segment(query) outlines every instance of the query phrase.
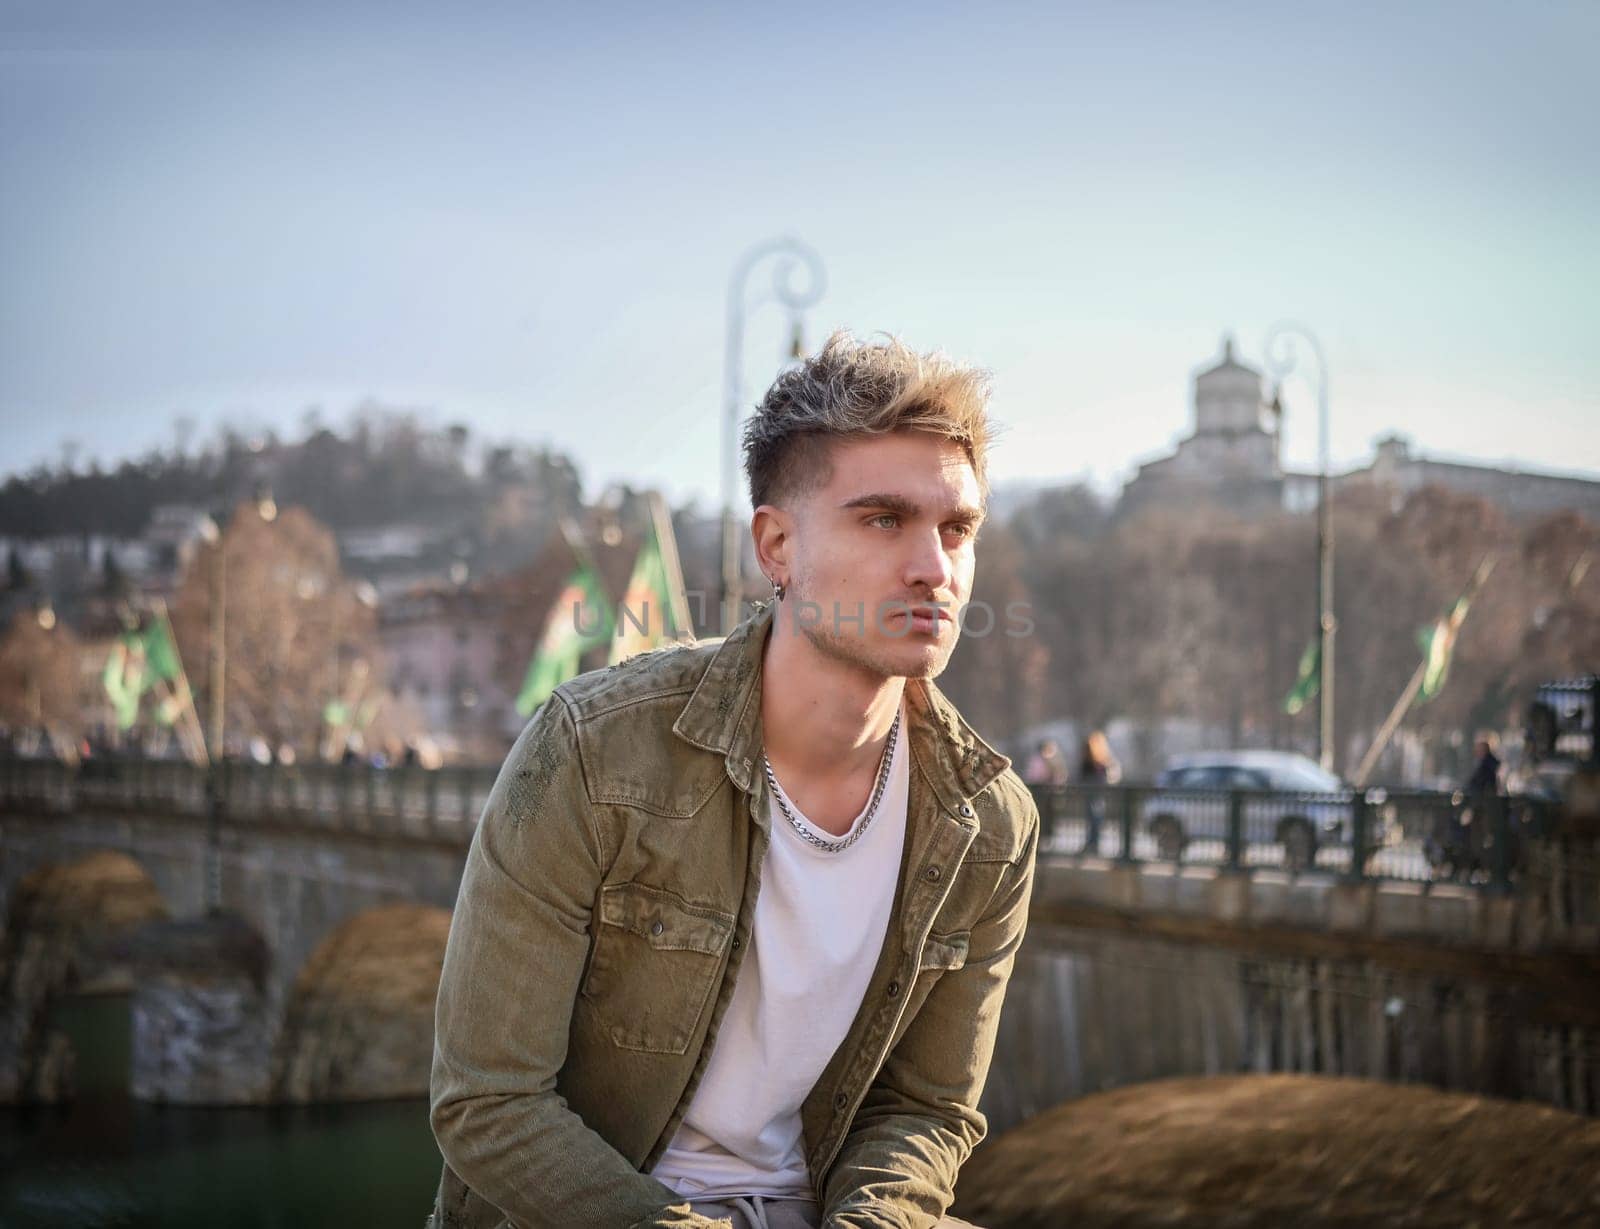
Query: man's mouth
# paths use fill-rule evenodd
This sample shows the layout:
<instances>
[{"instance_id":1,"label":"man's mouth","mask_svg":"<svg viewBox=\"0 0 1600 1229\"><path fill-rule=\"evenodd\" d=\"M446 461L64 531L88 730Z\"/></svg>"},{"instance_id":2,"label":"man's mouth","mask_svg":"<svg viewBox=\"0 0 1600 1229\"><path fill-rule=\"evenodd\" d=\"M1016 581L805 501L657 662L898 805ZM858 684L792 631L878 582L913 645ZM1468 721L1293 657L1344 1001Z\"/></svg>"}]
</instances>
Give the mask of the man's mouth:
<instances>
[{"instance_id":1,"label":"man's mouth","mask_svg":"<svg viewBox=\"0 0 1600 1229\"><path fill-rule=\"evenodd\" d=\"M943 634L945 624L954 625L954 616L952 608L947 605L934 606L924 605L913 605L908 608L901 607L897 612L909 623L910 630L918 633L936 636Z\"/></svg>"}]
</instances>

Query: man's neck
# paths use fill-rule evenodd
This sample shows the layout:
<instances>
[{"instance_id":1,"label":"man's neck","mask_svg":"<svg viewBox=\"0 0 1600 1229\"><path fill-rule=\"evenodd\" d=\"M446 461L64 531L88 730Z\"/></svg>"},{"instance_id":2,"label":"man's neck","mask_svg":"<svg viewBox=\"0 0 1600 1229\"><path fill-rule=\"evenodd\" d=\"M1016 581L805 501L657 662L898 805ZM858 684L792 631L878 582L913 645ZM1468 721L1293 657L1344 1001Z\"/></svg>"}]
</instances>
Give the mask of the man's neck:
<instances>
[{"instance_id":1,"label":"man's neck","mask_svg":"<svg viewBox=\"0 0 1600 1229\"><path fill-rule=\"evenodd\" d=\"M831 828L827 814L812 815L809 805L823 811L855 813L847 800L870 792L905 685L904 678L879 676L819 651L805 635L783 624L781 610L764 649L762 696L763 737L767 755L785 788L812 820Z\"/></svg>"}]
</instances>

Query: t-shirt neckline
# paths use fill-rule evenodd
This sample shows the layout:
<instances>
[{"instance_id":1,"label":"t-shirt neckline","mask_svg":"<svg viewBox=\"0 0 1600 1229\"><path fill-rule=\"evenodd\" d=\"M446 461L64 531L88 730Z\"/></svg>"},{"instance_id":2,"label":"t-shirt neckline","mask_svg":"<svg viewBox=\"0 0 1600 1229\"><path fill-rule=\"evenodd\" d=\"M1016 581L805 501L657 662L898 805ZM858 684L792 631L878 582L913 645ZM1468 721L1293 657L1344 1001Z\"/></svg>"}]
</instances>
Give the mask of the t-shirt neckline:
<instances>
[{"instance_id":1,"label":"t-shirt neckline","mask_svg":"<svg viewBox=\"0 0 1600 1229\"><path fill-rule=\"evenodd\" d=\"M833 834L819 827L809 819L784 789L773 771L768 782L781 797L796 821L819 840L830 843L850 840L860 827L866 817L872 801L870 796L850 825L843 833ZM902 707L900 730L886 774L883 793L879 800L879 811L884 807L902 769L905 754L905 715ZM769 800L769 809L775 822L781 821L781 825L799 845L820 856L831 857L850 852L848 848L832 850L819 848L806 840L782 814L774 800ZM858 847L861 842L857 840L850 848Z\"/></svg>"}]
</instances>

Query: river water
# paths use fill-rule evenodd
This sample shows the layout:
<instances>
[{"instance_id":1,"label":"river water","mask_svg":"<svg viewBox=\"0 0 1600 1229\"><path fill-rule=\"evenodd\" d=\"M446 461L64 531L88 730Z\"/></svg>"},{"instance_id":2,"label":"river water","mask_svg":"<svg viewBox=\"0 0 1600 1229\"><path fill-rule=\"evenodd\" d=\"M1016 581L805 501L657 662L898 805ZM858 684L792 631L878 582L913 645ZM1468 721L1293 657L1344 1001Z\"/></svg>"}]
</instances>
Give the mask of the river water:
<instances>
[{"instance_id":1,"label":"river water","mask_svg":"<svg viewBox=\"0 0 1600 1229\"><path fill-rule=\"evenodd\" d=\"M63 1003L54 1016L77 1050L76 1098L70 1105L0 1109L0 1224L4 1229L126 1227L237 1229L337 1226L421 1226L430 1210L441 1164L422 1100L338 1106L251 1108L178 1108L139 1104L127 1097L129 1023L125 998L98 998Z\"/></svg>"}]
</instances>

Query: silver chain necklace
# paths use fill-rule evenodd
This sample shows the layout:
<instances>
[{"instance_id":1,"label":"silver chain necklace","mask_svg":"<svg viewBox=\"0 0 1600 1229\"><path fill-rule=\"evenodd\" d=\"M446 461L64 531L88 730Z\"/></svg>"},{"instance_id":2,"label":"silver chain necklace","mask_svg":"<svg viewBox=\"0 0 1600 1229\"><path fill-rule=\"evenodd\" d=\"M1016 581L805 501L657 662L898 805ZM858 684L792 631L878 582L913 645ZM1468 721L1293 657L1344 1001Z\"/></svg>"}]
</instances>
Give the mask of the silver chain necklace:
<instances>
[{"instance_id":1,"label":"silver chain necklace","mask_svg":"<svg viewBox=\"0 0 1600 1229\"><path fill-rule=\"evenodd\" d=\"M863 835L874 818L886 787L900 726L900 714L897 710L888 735L873 791L864 815L851 833L842 839L830 840L817 835L808 825L794 814L786 803L769 760L763 752L763 764L773 798L780 811L798 835L809 844L827 853L838 853L848 848Z\"/></svg>"}]
</instances>

